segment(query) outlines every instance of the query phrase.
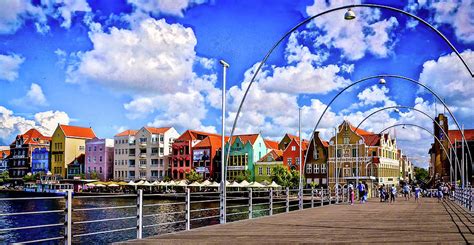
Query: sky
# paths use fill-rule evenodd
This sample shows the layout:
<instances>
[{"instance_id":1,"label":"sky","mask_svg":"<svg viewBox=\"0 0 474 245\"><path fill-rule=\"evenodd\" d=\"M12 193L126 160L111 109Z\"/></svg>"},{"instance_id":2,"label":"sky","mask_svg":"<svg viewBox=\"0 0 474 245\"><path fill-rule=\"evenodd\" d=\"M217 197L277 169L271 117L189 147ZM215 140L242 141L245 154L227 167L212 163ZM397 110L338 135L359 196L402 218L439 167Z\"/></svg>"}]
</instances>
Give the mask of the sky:
<instances>
[{"instance_id":1,"label":"sky","mask_svg":"<svg viewBox=\"0 0 474 245\"><path fill-rule=\"evenodd\" d=\"M229 63L226 91L227 98L226 129L228 133L244 93L258 65L270 48L291 29L305 19L332 8L361 2L336 0L273 1L199 0L2 0L0 5L0 145L9 145L16 135L34 127L47 135L51 135L58 123L92 127L99 137L108 138L125 129L138 129L145 125L158 127L173 126L180 132L190 129L221 132L221 123L222 59ZM474 95L473 78L445 41L427 26L405 15L379 8L354 8L356 19L348 21L343 18L345 10L336 11L316 18L291 33L276 48L258 74L243 105L235 133L261 133L265 138L280 140L285 133L298 134L298 111L301 107L303 136L309 137L324 109L336 94L350 84L366 77L385 74L400 75L416 80L434 90L452 110L458 122L469 128L474 128ZM365 117L376 110L389 106L407 106L416 108L434 116L445 111L442 104L420 86L402 79L387 78L385 86L372 79L361 83L342 93L329 108L317 130L328 140L336 126L346 119L356 126ZM450 40L470 67L474 70L474 2L470 0L450 1L395 0L362 2L384 4L407 11L418 16L434 26ZM428 133L412 127L390 129L400 148L419 166L428 166L428 150L434 138ZM374 115L362 124L362 128L376 133L396 123L413 123L432 130L433 120L415 111L403 109L398 111L385 110ZM455 127L450 117L450 130Z\"/></svg>"}]
</instances>

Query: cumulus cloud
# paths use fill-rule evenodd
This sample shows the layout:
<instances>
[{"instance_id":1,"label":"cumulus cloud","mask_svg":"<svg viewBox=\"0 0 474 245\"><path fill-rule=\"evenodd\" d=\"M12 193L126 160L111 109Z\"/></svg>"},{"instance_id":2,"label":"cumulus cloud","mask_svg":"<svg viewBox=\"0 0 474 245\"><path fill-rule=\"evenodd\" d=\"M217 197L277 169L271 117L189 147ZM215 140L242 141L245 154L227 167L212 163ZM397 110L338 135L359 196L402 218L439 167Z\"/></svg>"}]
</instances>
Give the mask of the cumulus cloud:
<instances>
[{"instance_id":1,"label":"cumulus cloud","mask_svg":"<svg viewBox=\"0 0 474 245\"><path fill-rule=\"evenodd\" d=\"M42 133L46 135L52 135L58 123L65 124L69 124L70 119L68 115L64 112L60 111L48 111L36 113L34 116L34 119L28 119L24 117L14 115L13 111L10 110L0 105L0 139L6 144L10 143L14 139L15 135L23 133L32 128L36 128Z\"/></svg>"},{"instance_id":2,"label":"cumulus cloud","mask_svg":"<svg viewBox=\"0 0 474 245\"><path fill-rule=\"evenodd\" d=\"M6 55L4 55L0 54L0 80L13 81L17 79L18 77L18 71L20 67L20 66L24 61L26 59L16 54Z\"/></svg>"},{"instance_id":3,"label":"cumulus cloud","mask_svg":"<svg viewBox=\"0 0 474 245\"><path fill-rule=\"evenodd\" d=\"M387 57L393 45L393 37L390 33L394 28L398 26L398 22L394 16L388 19L380 20L381 16L379 9L365 8L358 8L354 10L357 15L356 19L349 21L343 21L341 12L336 12L316 18L309 27L313 27L318 33L315 44L315 48L323 45L329 48L333 47L341 50L344 57L350 60L358 60L364 57L366 53L370 53L377 57ZM342 0L324 1L326 0L315 0L313 5L306 7L306 14L312 16L329 9L347 4L347 2ZM356 1L353 3L360 3L360 1Z\"/></svg>"},{"instance_id":4,"label":"cumulus cloud","mask_svg":"<svg viewBox=\"0 0 474 245\"><path fill-rule=\"evenodd\" d=\"M136 11L146 13L150 13L156 15L163 13L164 14L182 17L184 16L184 11L190 7L196 5L202 4L207 2L207 0L172 0L174 1L166 0L128 0L128 3L132 4L136 9Z\"/></svg>"},{"instance_id":5,"label":"cumulus cloud","mask_svg":"<svg viewBox=\"0 0 474 245\"><path fill-rule=\"evenodd\" d=\"M471 0L449 1L437 1L415 0L410 0L406 9L415 13L422 10L427 10L430 14L430 22L433 22L438 25L443 24L450 25L454 30L456 37L461 41L467 43L474 43L474 27L473 14L474 4ZM412 27L416 24L410 22L408 27Z\"/></svg>"},{"instance_id":6,"label":"cumulus cloud","mask_svg":"<svg viewBox=\"0 0 474 245\"><path fill-rule=\"evenodd\" d=\"M71 26L73 16L78 12L90 12L91 9L86 0L52 0L42 1L39 3L33 3L37 1L23 0L7 0L2 3L2 8L0 8L0 34L10 34L14 33L23 25L26 20L32 20L38 32L43 33L48 32L50 29L47 22L49 17L61 21L61 26L67 29Z\"/></svg>"},{"instance_id":7,"label":"cumulus cloud","mask_svg":"<svg viewBox=\"0 0 474 245\"><path fill-rule=\"evenodd\" d=\"M47 106L48 104L47 100L42 90L41 86L35 83L32 83L29 90L27 92L25 96L21 98L13 100L12 103L16 105L27 107Z\"/></svg>"}]
</instances>

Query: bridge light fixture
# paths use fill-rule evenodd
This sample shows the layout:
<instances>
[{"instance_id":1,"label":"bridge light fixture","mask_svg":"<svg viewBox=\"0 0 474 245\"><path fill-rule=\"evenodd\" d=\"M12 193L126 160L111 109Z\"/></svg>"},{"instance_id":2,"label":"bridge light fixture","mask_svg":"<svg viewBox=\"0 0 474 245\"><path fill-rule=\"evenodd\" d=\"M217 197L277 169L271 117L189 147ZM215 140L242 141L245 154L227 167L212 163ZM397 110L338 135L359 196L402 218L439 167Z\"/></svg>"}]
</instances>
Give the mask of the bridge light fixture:
<instances>
[{"instance_id":1,"label":"bridge light fixture","mask_svg":"<svg viewBox=\"0 0 474 245\"><path fill-rule=\"evenodd\" d=\"M345 20L352 20L356 18L356 15L355 14L351 9L350 7L345 14L344 17Z\"/></svg>"}]
</instances>

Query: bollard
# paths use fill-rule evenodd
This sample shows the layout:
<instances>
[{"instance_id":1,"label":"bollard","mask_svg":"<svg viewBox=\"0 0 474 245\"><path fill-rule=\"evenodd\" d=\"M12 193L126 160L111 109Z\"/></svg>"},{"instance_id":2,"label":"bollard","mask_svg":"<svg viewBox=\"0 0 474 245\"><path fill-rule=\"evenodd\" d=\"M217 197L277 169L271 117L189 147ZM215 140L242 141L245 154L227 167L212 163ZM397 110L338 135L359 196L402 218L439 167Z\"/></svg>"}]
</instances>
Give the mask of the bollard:
<instances>
[{"instance_id":1,"label":"bollard","mask_svg":"<svg viewBox=\"0 0 474 245\"><path fill-rule=\"evenodd\" d=\"M314 189L312 186L311 191L311 208L314 208Z\"/></svg>"},{"instance_id":2,"label":"bollard","mask_svg":"<svg viewBox=\"0 0 474 245\"><path fill-rule=\"evenodd\" d=\"M249 219L252 219L253 215L253 209L252 205L253 207L252 196L253 196L252 193L252 188L249 188L249 210L248 208L249 212Z\"/></svg>"},{"instance_id":3,"label":"bollard","mask_svg":"<svg viewBox=\"0 0 474 245\"><path fill-rule=\"evenodd\" d=\"M66 198L66 202L65 224L65 244L70 245L72 244L72 192L71 190L67 190L65 198Z\"/></svg>"},{"instance_id":4,"label":"bollard","mask_svg":"<svg viewBox=\"0 0 474 245\"><path fill-rule=\"evenodd\" d=\"M289 189L287 186L286 191L286 211L288 214L289 210Z\"/></svg>"},{"instance_id":5,"label":"bollard","mask_svg":"<svg viewBox=\"0 0 474 245\"><path fill-rule=\"evenodd\" d=\"M270 188L269 207L269 214L270 216L273 215L273 190L274 189Z\"/></svg>"},{"instance_id":6,"label":"bollard","mask_svg":"<svg viewBox=\"0 0 474 245\"><path fill-rule=\"evenodd\" d=\"M190 215L190 211L191 207L190 203L191 203L190 193L190 189L188 188L186 188L186 195L185 199L186 207L186 230L190 230L190 221L191 223Z\"/></svg>"},{"instance_id":7,"label":"bollard","mask_svg":"<svg viewBox=\"0 0 474 245\"><path fill-rule=\"evenodd\" d=\"M143 190L141 189L139 189L137 193L137 239L142 239L143 218Z\"/></svg>"}]
</instances>

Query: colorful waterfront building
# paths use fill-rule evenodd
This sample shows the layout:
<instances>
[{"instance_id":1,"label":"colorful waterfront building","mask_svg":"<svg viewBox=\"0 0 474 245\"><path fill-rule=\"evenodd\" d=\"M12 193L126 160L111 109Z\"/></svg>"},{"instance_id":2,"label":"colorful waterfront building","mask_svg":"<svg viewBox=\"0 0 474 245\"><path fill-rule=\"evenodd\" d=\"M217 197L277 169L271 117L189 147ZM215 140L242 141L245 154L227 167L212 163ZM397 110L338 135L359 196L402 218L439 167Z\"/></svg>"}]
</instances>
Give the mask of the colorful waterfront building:
<instances>
[{"instance_id":1,"label":"colorful waterfront building","mask_svg":"<svg viewBox=\"0 0 474 245\"><path fill-rule=\"evenodd\" d=\"M127 181L131 180L140 179L154 180L163 179L168 173L172 149L171 147L174 141L179 135L177 131L172 127L163 127L159 128L151 127L143 127L139 130L127 130L114 136L114 179Z\"/></svg>"},{"instance_id":2,"label":"colorful waterfront building","mask_svg":"<svg viewBox=\"0 0 474 245\"><path fill-rule=\"evenodd\" d=\"M80 154L79 156L75 157L75 159L69 163L67 165L67 173L66 178L69 179L81 178L85 178L85 154Z\"/></svg>"},{"instance_id":3,"label":"colorful waterfront building","mask_svg":"<svg viewBox=\"0 0 474 245\"><path fill-rule=\"evenodd\" d=\"M33 174L40 173L47 174L49 171L49 147L44 147L40 148L35 148L32 153L32 169L31 173Z\"/></svg>"},{"instance_id":4,"label":"colorful waterfront building","mask_svg":"<svg viewBox=\"0 0 474 245\"><path fill-rule=\"evenodd\" d=\"M329 142L322 140L319 135L319 131L316 131L313 136L314 138L309 143L307 150L307 159L304 166L305 172L305 177L307 186L311 186L312 182L316 187L322 187L326 188L328 183L327 178L327 169L328 165L327 163Z\"/></svg>"},{"instance_id":5,"label":"colorful waterfront building","mask_svg":"<svg viewBox=\"0 0 474 245\"><path fill-rule=\"evenodd\" d=\"M87 178L91 178L95 177L102 181L107 181L113 178L114 156L114 139L105 139L93 138L95 139L86 140L85 165L85 172Z\"/></svg>"},{"instance_id":6,"label":"colorful waterfront building","mask_svg":"<svg viewBox=\"0 0 474 245\"><path fill-rule=\"evenodd\" d=\"M255 163L264 156L267 152L267 148L265 142L263 138L260 134L244 134L242 135L237 135L232 138L230 145L230 153L229 160L227 164L227 179L230 180L236 179L239 176L246 176L247 171L250 176L248 176L251 181L255 181ZM229 143L226 143L224 151L225 149L226 153L229 146Z\"/></svg>"},{"instance_id":7,"label":"colorful waterfront building","mask_svg":"<svg viewBox=\"0 0 474 245\"><path fill-rule=\"evenodd\" d=\"M193 130L187 130L182 134L173 142L172 146L173 152L172 151L171 170L171 177L174 179L184 179L186 173L191 171L193 168L193 161L194 163L193 154L193 147L209 136L220 137L220 135L204 132ZM197 151L200 153L202 151Z\"/></svg>"},{"instance_id":8,"label":"colorful waterfront building","mask_svg":"<svg viewBox=\"0 0 474 245\"><path fill-rule=\"evenodd\" d=\"M23 134L17 135L14 141L10 146L10 158L8 163L8 167L10 178L10 180L14 185L23 183L23 178L26 174L31 173L32 163L32 152L37 148L49 148L50 144L51 138L43 135L36 129L32 128Z\"/></svg>"},{"instance_id":9,"label":"colorful waterfront building","mask_svg":"<svg viewBox=\"0 0 474 245\"><path fill-rule=\"evenodd\" d=\"M302 142L302 154L301 154L303 161L300 161L300 145L299 147L300 142L299 137L292 137L290 142L287 145L286 143L286 147L283 151L283 160L284 166L291 170L295 170L299 172L300 168L300 163L302 162L304 163L305 156L308 145L308 141L304 140ZM281 144L279 145L283 145L285 144ZM302 168L304 167L303 165Z\"/></svg>"},{"instance_id":10,"label":"colorful waterfront building","mask_svg":"<svg viewBox=\"0 0 474 245\"><path fill-rule=\"evenodd\" d=\"M198 173L202 175L205 180L210 178L214 180L221 179L218 170L220 171L221 157L222 139L220 135L209 135L198 143L192 148L193 150L193 169Z\"/></svg>"},{"instance_id":11,"label":"colorful waterfront building","mask_svg":"<svg viewBox=\"0 0 474 245\"><path fill-rule=\"evenodd\" d=\"M255 164L255 181L260 182L266 181L267 182L271 183L272 181L273 169L278 166L282 166L283 164L283 151L281 150L276 149L272 149L258 161Z\"/></svg>"},{"instance_id":12,"label":"colorful waterfront building","mask_svg":"<svg viewBox=\"0 0 474 245\"><path fill-rule=\"evenodd\" d=\"M8 170L8 161L10 154L10 147L8 146L0 146L0 174Z\"/></svg>"},{"instance_id":13,"label":"colorful waterfront building","mask_svg":"<svg viewBox=\"0 0 474 245\"><path fill-rule=\"evenodd\" d=\"M94 131L90 128L58 124L52 136L51 147L51 170L52 174L65 178L67 177L67 169L70 163L74 162L81 154L85 154L85 141L96 137Z\"/></svg>"}]
</instances>

